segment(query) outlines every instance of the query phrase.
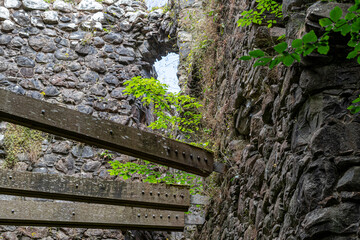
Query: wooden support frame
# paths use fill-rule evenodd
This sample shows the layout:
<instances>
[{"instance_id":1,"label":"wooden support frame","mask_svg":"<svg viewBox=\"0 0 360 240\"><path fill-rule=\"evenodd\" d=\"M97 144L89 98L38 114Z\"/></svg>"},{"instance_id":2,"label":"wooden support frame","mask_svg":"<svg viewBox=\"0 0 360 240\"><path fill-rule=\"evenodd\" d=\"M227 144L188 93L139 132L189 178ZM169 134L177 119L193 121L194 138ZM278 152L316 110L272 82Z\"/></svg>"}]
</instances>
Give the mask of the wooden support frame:
<instances>
[{"instance_id":1,"label":"wooden support frame","mask_svg":"<svg viewBox=\"0 0 360 240\"><path fill-rule=\"evenodd\" d=\"M16 94L6 90L0 89L0 119L6 121L36 129L46 132L92 145L143 159L206 177L214 171L214 158L212 153L200 148L166 138L159 135L143 131L106 120L98 119L83 113L39 100Z\"/></svg>"},{"instance_id":2,"label":"wooden support frame","mask_svg":"<svg viewBox=\"0 0 360 240\"><path fill-rule=\"evenodd\" d=\"M44 226L84 228L131 229L152 230L183 231L185 224L185 214L182 212L153 209L135 208L131 207L81 203L57 202L22 201L18 200L14 201L0 200L0 225L13 225Z\"/></svg>"},{"instance_id":3,"label":"wooden support frame","mask_svg":"<svg viewBox=\"0 0 360 240\"><path fill-rule=\"evenodd\" d=\"M0 169L0 194L4 194L40 198L44 198L95 203L114 205L130 206L135 207L146 207L160 209L183 211L187 211L190 205L190 199L189 188L185 186L178 186L162 184L134 183L115 181L109 181L97 179L81 178L62 175L52 174L21 172Z\"/></svg>"}]
</instances>

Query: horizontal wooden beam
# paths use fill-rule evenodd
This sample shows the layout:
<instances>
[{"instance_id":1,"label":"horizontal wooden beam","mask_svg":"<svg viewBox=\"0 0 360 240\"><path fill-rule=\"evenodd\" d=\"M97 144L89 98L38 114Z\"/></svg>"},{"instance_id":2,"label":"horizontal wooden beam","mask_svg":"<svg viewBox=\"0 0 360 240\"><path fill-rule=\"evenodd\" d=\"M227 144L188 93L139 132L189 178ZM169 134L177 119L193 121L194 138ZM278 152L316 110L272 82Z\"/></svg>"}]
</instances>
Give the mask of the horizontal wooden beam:
<instances>
[{"instance_id":1,"label":"horizontal wooden beam","mask_svg":"<svg viewBox=\"0 0 360 240\"><path fill-rule=\"evenodd\" d=\"M182 211L187 211L190 205L190 196L188 187L182 186L176 186L161 184L134 183L115 181L107 181L98 179L82 178L53 174L18 172L0 169L0 194L23 196L41 198L45 198L93 203L139 207L144 207Z\"/></svg>"},{"instance_id":2,"label":"horizontal wooden beam","mask_svg":"<svg viewBox=\"0 0 360 240\"><path fill-rule=\"evenodd\" d=\"M60 202L19 201L14 201L0 200L0 225L42 226L55 227L89 228L116 229L134 229L153 230L158 231L162 230L175 231L183 231L185 223L184 218L185 217L183 212L153 209L137 208L122 206L116 206L95 204Z\"/></svg>"},{"instance_id":3,"label":"horizontal wooden beam","mask_svg":"<svg viewBox=\"0 0 360 240\"><path fill-rule=\"evenodd\" d=\"M6 90L0 89L0 119L39 130L99 147L111 150L160 164L192 173L202 176L207 176L213 172L213 166L214 162L212 153L200 148L166 138L156 134L143 131L110 121L96 118L86 114L25 96L16 94Z\"/></svg>"}]
</instances>

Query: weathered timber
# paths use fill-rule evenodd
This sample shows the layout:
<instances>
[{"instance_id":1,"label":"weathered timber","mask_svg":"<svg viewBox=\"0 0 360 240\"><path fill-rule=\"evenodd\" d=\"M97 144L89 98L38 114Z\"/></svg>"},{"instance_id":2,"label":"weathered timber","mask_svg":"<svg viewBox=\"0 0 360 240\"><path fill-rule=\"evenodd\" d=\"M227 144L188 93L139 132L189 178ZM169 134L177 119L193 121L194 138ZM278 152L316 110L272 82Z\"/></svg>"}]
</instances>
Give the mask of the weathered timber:
<instances>
[{"instance_id":1,"label":"weathered timber","mask_svg":"<svg viewBox=\"0 0 360 240\"><path fill-rule=\"evenodd\" d=\"M118 206L95 204L80 203L58 202L21 201L14 201L0 200L0 225L8 225L62 227L87 228L132 229L183 231L185 222L183 212L154 209L136 208L124 206Z\"/></svg>"},{"instance_id":2,"label":"weathered timber","mask_svg":"<svg viewBox=\"0 0 360 240\"><path fill-rule=\"evenodd\" d=\"M200 148L166 138L159 135L143 131L103 119L98 119L86 114L49 103L0 89L0 119L46 132L114 151L147 160L167 166L182 170L202 176L207 176L213 172L214 162L212 153Z\"/></svg>"},{"instance_id":3,"label":"weathered timber","mask_svg":"<svg viewBox=\"0 0 360 240\"><path fill-rule=\"evenodd\" d=\"M0 194L14 195L41 198L45 198L74 201L105 204L139 207L146 207L182 211L187 211L190 205L190 197L188 187L182 186L175 186L163 184L133 183L114 181L108 181L97 179L82 178L60 175L39 173L19 172L0 169Z\"/></svg>"}]
</instances>

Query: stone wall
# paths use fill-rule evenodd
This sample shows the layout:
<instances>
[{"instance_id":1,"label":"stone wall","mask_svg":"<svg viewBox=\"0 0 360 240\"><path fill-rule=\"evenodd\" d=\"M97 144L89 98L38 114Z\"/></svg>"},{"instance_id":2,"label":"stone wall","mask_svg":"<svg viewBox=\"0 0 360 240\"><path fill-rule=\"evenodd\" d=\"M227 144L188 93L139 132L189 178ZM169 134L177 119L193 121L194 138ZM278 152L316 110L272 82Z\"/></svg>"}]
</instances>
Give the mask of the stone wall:
<instances>
[{"instance_id":1,"label":"stone wall","mask_svg":"<svg viewBox=\"0 0 360 240\"><path fill-rule=\"evenodd\" d=\"M151 112L132 97L122 95L124 81L138 75L150 77L153 61L173 48L176 24L174 13L169 12L165 13L160 9L149 12L142 1L121 0L117 1L109 0L98 2L94 0L46 2L42 0L6 0L0 2L0 87L14 92L61 105L96 117L139 128L146 129L146 124L152 119ZM19 154L14 170L69 175L96 178L120 180L108 174L108 158L101 155L104 151L72 141L54 136L49 136L42 142L40 154L35 158L29 153ZM116 230L22 227L0 226L0 239L115 239L136 239L164 239L167 233L133 232L123 232ZM4 149L4 134L7 124L3 122L0 129L0 164L4 166L7 149ZM131 161L136 159L113 152L115 160L124 161ZM11 199L19 197L1 196L1 199ZM140 181L140 176L133 176L133 181Z\"/></svg>"},{"instance_id":2,"label":"stone wall","mask_svg":"<svg viewBox=\"0 0 360 240\"><path fill-rule=\"evenodd\" d=\"M211 87L214 98L206 108L213 121L209 124L219 142L218 150L221 160L226 160L230 168L224 176L218 176L219 187L207 209L205 224L199 228L193 239L199 240L240 239L308 239L359 239L360 206L359 201L359 167L360 139L358 134L360 129L359 116L350 114L346 108L359 93L359 79L360 67L356 62L345 59L347 49L343 47L345 40L336 34L337 41L331 43L331 52L326 56L313 54L290 67L279 66L270 71L265 67L252 68L253 62L240 61L239 58L255 48L261 48L272 54L268 47L275 43L278 36L285 34L289 42L314 28L318 31L317 21L334 7L334 3L317 2L315 6L309 1L284 0L285 21L270 29L265 26L238 27L236 22L242 13L255 3L242 0L217 0L220 17L218 22L220 38L216 46L215 80Z\"/></svg>"}]
</instances>

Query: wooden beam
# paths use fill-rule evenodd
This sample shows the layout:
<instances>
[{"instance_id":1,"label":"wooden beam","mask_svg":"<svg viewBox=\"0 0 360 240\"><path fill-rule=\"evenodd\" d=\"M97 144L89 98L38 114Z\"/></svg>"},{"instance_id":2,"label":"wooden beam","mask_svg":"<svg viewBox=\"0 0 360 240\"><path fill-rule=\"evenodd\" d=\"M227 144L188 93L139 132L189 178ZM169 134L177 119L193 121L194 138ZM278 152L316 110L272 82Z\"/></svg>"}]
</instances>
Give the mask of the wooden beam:
<instances>
[{"instance_id":1,"label":"wooden beam","mask_svg":"<svg viewBox=\"0 0 360 240\"><path fill-rule=\"evenodd\" d=\"M0 200L0 225L8 225L62 227L85 228L132 229L154 230L183 231L185 223L184 218L184 213L176 211L169 211L154 209L136 208L130 207L80 203L56 202L22 201L14 201Z\"/></svg>"},{"instance_id":2,"label":"wooden beam","mask_svg":"<svg viewBox=\"0 0 360 240\"><path fill-rule=\"evenodd\" d=\"M17 124L25 126L85 143L143 159L192 173L202 176L207 176L213 172L213 153L200 148L166 138L156 134L143 131L106 120L95 118L89 115L72 110L49 103L0 89L0 119Z\"/></svg>"},{"instance_id":3,"label":"wooden beam","mask_svg":"<svg viewBox=\"0 0 360 240\"><path fill-rule=\"evenodd\" d=\"M115 181L107 181L98 179L82 178L53 174L34 173L5 170L0 169L0 194L23 196L41 198L45 198L74 201L105 204L139 207L146 207L182 211L187 211L190 205L190 196L188 187L182 186L175 186L163 184L134 183Z\"/></svg>"}]
</instances>

